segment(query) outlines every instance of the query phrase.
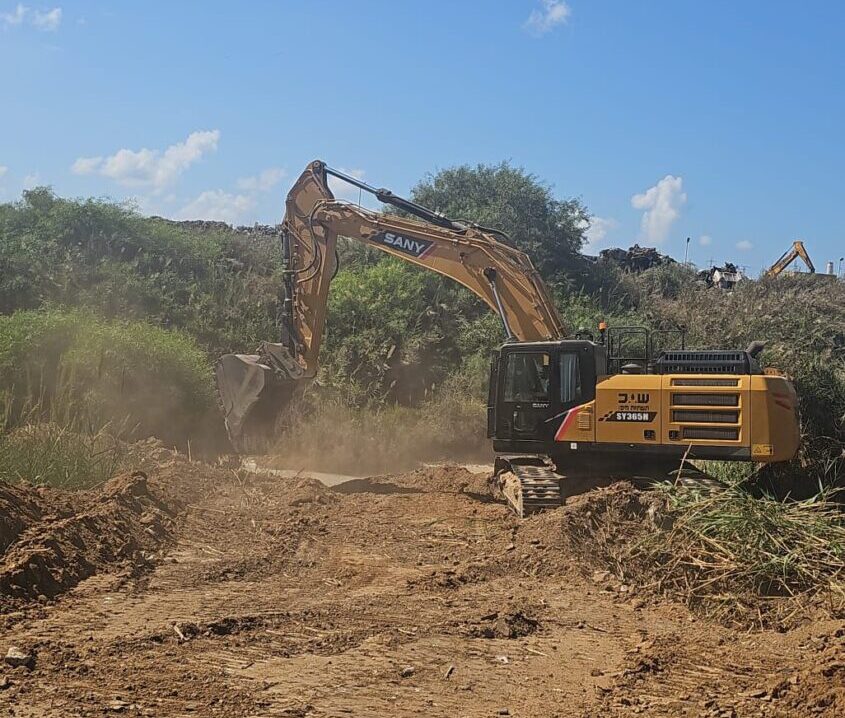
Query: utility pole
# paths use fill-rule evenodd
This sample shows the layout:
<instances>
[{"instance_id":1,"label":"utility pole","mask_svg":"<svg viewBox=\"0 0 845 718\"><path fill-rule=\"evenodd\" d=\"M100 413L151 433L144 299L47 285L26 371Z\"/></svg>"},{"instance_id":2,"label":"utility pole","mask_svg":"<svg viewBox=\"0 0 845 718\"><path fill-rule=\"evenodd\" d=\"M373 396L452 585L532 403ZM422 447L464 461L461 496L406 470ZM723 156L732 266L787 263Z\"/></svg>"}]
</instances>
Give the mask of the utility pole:
<instances>
[{"instance_id":1,"label":"utility pole","mask_svg":"<svg viewBox=\"0 0 845 718\"><path fill-rule=\"evenodd\" d=\"M684 264L686 265L688 262L688 258L690 241L690 237L687 237L686 240L685 253Z\"/></svg>"}]
</instances>

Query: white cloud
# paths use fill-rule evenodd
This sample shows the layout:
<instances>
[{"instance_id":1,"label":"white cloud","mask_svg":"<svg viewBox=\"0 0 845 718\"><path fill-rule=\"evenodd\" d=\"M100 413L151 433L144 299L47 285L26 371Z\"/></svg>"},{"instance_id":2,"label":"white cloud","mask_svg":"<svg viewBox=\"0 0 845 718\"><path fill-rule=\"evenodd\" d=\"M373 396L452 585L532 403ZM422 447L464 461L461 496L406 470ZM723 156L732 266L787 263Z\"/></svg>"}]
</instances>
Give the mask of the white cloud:
<instances>
[{"instance_id":1,"label":"white cloud","mask_svg":"<svg viewBox=\"0 0 845 718\"><path fill-rule=\"evenodd\" d=\"M6 27L21 25L28 12L28 8L22 4L18 3L13 12L0 14L0 22Z\"/></svg>"},{"instance_id":2,"label":"white cloud","mask_svg":"<svg viewBox=\"0 0 845 718\"><path fill-rule=\"evenodd\" d=\"M169 146L163 151L143 148L137 151L122 148L109 157L80 157L74 163L71 169L75 174L98 174L112 179L125 186L146 187L158 193L174 182L180 175L205 154L216 151L220 136L219 130L192 132L185 141Z\"/></svg>"},{"instance_id":3,"label":"white cloud","mask_svg":"<svg viewBox=\"0 0 845 718\"><path fill-rule=\"evenodd\" d=\"M668 175L643 193L634 195L631 199L631 203L634 208L645 210L641 220L641 237L651 243L660 244L666 240L673 224L679 218L681 207L686 203L687 195L683 192L682 178Z\"/></svg>"},{"instance_id":4,"label":"white cloud","mask_svg":"<svg viewBox=\"0 0 845 718\"><path fill-rule=\"evenodd\" d=\"M736 249L743 251L748 251L752 249L754 245L750 241L746 240L742 240L736 243Z\"/></svg>"},{"instance_id":5,"label":"white cloud","mask_svg":"<svg viewBox=\"0 0 845 718\"><path fill-rule=\"evenodd\" d=\"M49 10L35 10L31 15L28 7L18 2L13 12L9 12L0 14L0 22L5 28L22 25L27 17L31 17L31 25L41 31L56 31L61 23L62 17L62 10L59 6Z\"/></svg>"},{"instance_id":6,"label":"white cloud","mask_svg":"<svg viewBox=\"0 0 845 718\"><path fill-rule=\"evenodd\" d=\"M592 216L585 228L586 243L584 247L585 250L594 251L604 248L605 240L609 232L620 225L614 218L604 218Z\"/></svg>"},{"instance_id":7,"label":"white cloud","mask_svg":"<svg viewBox=\"0 0 845 718\"><path fill-rule=\"evenodd\" d=\"M102 162L103 158L98 156L98 157L83 158L83 157L78 158L72 165L71 170L74 174L82 175L95 173Z\"/></svg>"},{"instance_id":8,"label":"white cloud","mask_svg":"<svg viewBox=\"0 0 845 718\"><path fill-rule=\"evenodd\" d=\"M62 17L62 10L59 6L48 11L35 11L32 22L33 26L42 31L56 31L61 23Z\"/></svg>"},{"instance_id":9,"label":"white cloud","mask_svg":"<svg viewBox=\"0 0 845 718\"><path fill-rule=\"evenodd\" d=\"M41 181L40 174L36 171L25 176L22 183L23 189L31 189L39 185Z\"/></svg>"},{"instance_id":10,"label":"white cloud","mask_svg":"<svg viewBox=\"0 0 845 718\"><path fill-rule=\"evenodd\" d=\"M710 246L712 243L712 237L708 235L701 235L698 240L699 245L703 247Z\"/></svg>"},{"instance_id":11,"label":"white cloud","mask_svg":"<svg viewBox=\"0 0 845 718\"><path fill-rule=\"evenodd\" d=\"M8 167L6 166L0 165L0 178L1 178L6 175L8 171Z\"/></svg>"},{"instance_id":12,"label":"white cloud","mask_svg":"<svg viewBox=\"0 0 845 718\"><path fill-rule=\"evenodd\" d=\"M215 220L235 224L245 220L247 214L256 208L256 200L248 195L227 193L223 190L208 190L203 192L193 200L178 211L175 216L176 219L194 219Z\"/></svg>"},{"instance_id":13,"label":"white cloud","mask_svg":"<svg viewBox=\"0 0 845 718\"><path fill-rule=\"evenodd\" d=\"M561 0L539 0L540 7L533 9L525 23L524 27L534 34L538 35L542 35L548 32L557 26L566 22L571 14L571 9L567 3Z\"/></svg>"},{"instance_id":14,"label":"white cloud","mask_svg":"<svg viewBox=\"0 0 845 718\"><path fill-rule=\"evenodd\" d=\"M268 191L277 185L284 177L286 173L282 168L269 168L264 170L257 175L238 179L236 184L239 189L249 192L264 191Z\"/></svg>"}]
</instances>

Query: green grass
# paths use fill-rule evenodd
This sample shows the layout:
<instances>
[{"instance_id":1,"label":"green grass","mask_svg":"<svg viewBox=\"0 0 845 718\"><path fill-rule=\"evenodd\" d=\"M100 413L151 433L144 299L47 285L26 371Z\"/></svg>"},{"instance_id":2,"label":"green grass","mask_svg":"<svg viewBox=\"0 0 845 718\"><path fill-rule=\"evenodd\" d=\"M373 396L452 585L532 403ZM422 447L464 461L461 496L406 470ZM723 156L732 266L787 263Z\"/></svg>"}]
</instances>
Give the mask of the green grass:
<instances>
[{"instance_id":1,"label":"green grass","mask_svg":"<svg viewBox=\"0 0 845 718\"><path fill-rule=\"evenodd\" d=\"M58 380L53 394L48 402L44 393L30 394L21 402L21 397L7 392L0 394L0 480L12 483L22 482L65 489L79 489L101 484L114 476L121 467L126 453L126 444L120 439L129 429L128 424L103 424L98 418L86 414L74 400L74 382L71 374L63 373Z\"/></svg>"},{"instance_id":2,"label":"green grass","mask_svg":"<svg viewBox=\"0 0 845 718\"><path fill-rule=\"evenodd\" d=\"M14 425L20 426L27 420L43 421L45 416L32 417L35 406L53 418L60 412L57 423L67 427L69 420L89 422L85 431L93 433L108 425L126 426L130 437L144 438L150 434L175 444L197 443L214 437L214 427L221 423L216 410L210 363L206 356L187 335L136 321L108 321L86 311L53 309L44 311L20 311L8 316L0 316L0 389L7 397L7 414Z\"/></svg>"},{"instance_id":3,"label":"green grass","mask_svg":"<svg viewBox=\"0 0 845 718\"><path fill-rule=\"evenodd\" d=\"M121 467L125 451L120 442L103 428L95 434L78 433L53 423L42 423L25 426L7 434L0 435L0 481L12 483L24 482L64 489L82 489L101 484L113 477Z\"/></svg>"},{"instance_id":4,"label":"green grass","mask_svg":"<svg viewBox=\"0 0 845 718\"><path fill-rule=\"evenodd\" d=\"M805 616L807 606L822 606L835 615L845 615L845 516L830 495L821 494L805 501L779 501L770 497L756 498L737 485L716 491L682 485L667 484L660 488L665 507L659 523L663 528L650 533L632 549L632 559L642 572L641 580L660 591L684 598L687 603L718 617L743 622L789 621L789 614Z\"/></svg>"}]
</instances>

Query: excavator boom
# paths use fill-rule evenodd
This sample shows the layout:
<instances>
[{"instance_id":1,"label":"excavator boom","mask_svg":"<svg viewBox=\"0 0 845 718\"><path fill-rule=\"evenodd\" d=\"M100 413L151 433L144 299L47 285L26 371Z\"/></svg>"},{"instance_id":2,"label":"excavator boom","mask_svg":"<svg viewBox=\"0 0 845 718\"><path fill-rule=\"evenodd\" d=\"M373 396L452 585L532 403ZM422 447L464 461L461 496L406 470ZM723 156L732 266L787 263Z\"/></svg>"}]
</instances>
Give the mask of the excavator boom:
<instances>
[{"instance_id":1,"label":"excavator boom","mask_svg":"<svg viewBox=\"0 0 845 718\"><path fill-rule=\"evenodd\" d=\"M815 268L803 243L800 239L793 243L792 247L788 250L766 271L765 276L770 277L775 277L779 275L797 258L801 258L810 273L815 273Z\"/></svg>"},{"instance_id":2,"label":"excavator boom","mask_svg":"<svg viewBox=\"0 0 845 718\"><path fill-rule=\"evenodd\" d=\"M280 342L263 342L256 355L225 355L217 365L217 383L230 437L238 446L252 417L265 428L279 409L289 402L298 387L317 374L320 346L325 326L328 290L338 267L336 248L338 237L346 237L455 280L474 293L500 316L508 340L537 341L560 339L565 332L547 288L526 254L505 243L505 234L469 223L454 221L383 189L375 188L315 161L308 165L287 196L282 238L285 263L283 307ZM328 184L330 175L349 182L410 217L371 211L335 198Z\"/></svg>"}]
</instances>

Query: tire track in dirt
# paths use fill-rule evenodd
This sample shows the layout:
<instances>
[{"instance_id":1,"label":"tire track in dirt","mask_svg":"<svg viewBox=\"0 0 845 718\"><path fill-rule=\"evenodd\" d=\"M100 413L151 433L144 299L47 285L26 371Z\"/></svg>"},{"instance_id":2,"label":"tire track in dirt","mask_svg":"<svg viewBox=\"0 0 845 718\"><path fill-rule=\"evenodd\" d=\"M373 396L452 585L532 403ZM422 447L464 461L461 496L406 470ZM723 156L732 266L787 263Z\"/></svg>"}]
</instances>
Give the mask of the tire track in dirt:
<instances>
[{"instance_id":1,"label":"tire track in dirt","mask_svg":"<svg viewBox=\"0 0 845 718\"><path fill-rule=\"evenodd\" d=\"M695 715L789 715L800 701L817 706L825 700L810 669L814 662L836 678L837 626L825 624L782 635L766 632L743 634L696 619L680 606L647 603L599 573L591 576L567 549L566 512L554 512L519 522L489 496L484 478L454 467L437 467L400 476L374 478L333 491L310 479L283 479L231 473L176 461L157 478L151 469L150 487L180 508L171 541L147 573L126 575L105 567L56 600L25 607L7 625L1 640L36 652L36 670L0 668L0 706L13 716L183 715L198 716L494 716L505 710L516 716ZM785 684L764 700L755 694L777 680ZM189 490L180 485L180 475L206 478ZM817 714L834 715L835 696Z\"/></svg>"}]
</instances>

